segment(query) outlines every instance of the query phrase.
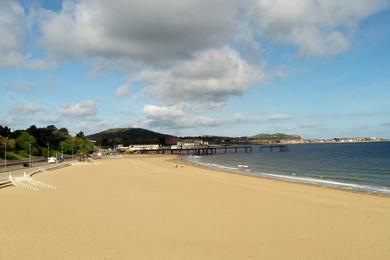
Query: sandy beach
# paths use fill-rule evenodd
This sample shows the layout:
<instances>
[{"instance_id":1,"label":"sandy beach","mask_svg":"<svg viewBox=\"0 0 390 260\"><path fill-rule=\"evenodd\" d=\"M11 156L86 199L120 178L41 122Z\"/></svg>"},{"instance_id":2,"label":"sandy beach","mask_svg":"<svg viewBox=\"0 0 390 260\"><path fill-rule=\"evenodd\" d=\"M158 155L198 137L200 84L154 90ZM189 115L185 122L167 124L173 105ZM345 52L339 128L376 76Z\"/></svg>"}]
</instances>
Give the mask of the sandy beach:
<instances>
[{"instance_id":1,"label":"sandy beach","mask_svg":"<svg viewBox=\"0 0 390 260\"><path fill-rule=\"evenodd\" d=\"M56 186L56 190L41 188L36 192L19 187L0 188L0 259L215 259L390 259L390 198L265 179L220 172L182 164L174 167L173 157L163 156L133 156L127 158L100 160L88 165L77 165L36 175L34 179Z\"/></svg>"}]
</instances>

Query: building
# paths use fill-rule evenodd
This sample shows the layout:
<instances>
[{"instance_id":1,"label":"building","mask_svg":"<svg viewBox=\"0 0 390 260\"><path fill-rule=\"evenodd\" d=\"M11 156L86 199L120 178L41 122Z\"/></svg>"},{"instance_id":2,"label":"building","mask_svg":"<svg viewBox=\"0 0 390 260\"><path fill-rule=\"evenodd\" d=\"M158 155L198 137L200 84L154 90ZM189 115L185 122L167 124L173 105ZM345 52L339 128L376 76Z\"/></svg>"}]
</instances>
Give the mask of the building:
<instances>
[{"instance_id":1,"label":"building","mask_svg":"<svg viewBox=\"0 0 390 260\"><path fill-rule=\"evenodd\" d=\"M127 149L126 151L134 152L138 151L147 150L158 150L160 146L157 144L146 144L142 145L130 145Z\"/></svg>"},{"instance_id":2,"label":"building","mask_svg":"<svg viewBox=\"0 0 390 260\"><path fill-rule=\"evenodd\" d=\"M209 144L208 142L201 139L183 139L179 142L177 142L177 148L182 149L192 148L197 147L204 146L208 146Z\"/></svg>"},{"instance_id":3,"label":"building","mask_svg":"<svg viewBox=\"0 0 390 260\"><path fill-rule=\"evenodd\" d=\"M174 136L166 136L165 141L165 145L171 146L172 145L176 145L178 141L178 138Z\"/></svg>"},{"instance_id":4,"label":"building","mask_svg":"<svg viewBox=\"0 0 390 260\"><path fill-rule=\"evenodd\" d=\"M124 144L120 144L116 146L116 150L120 152L124 152L129 148L122 145Z\"/></svg>"}]
</instances>

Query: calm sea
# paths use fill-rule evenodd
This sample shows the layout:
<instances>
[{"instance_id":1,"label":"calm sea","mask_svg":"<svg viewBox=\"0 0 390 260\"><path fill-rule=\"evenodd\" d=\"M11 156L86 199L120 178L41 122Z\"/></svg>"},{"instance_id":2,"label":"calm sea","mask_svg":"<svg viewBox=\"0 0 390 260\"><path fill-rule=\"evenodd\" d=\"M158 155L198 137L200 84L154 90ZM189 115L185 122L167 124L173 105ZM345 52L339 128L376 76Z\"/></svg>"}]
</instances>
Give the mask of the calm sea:
<instances>
[{"instance_id":1,"label":"calm sea","mask_svg":"<svg viewBox=\"0 0 390 260\"><path fill-rule=\"evenodd\" d=\"M228 171L237 172L258 176L280 179L295 182L300 182L345 189L356 190L386 195L390 195L390 142L381 142L379 143L359 143L337 144L309 144L289 145L289 152L269 152L266 148L260 153L258 147L253 146L253 153L238 153L220 154L204 156L190 156L185 159L190 162L214 168L223 169Z\"/></svg>"}]
</instances>

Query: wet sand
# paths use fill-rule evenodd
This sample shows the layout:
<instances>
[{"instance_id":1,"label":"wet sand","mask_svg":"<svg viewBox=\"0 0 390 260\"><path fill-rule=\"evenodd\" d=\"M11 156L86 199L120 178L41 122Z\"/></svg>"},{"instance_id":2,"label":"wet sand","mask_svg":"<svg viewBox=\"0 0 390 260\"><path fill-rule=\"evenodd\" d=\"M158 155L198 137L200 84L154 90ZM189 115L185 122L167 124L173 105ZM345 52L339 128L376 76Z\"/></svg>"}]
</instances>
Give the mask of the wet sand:
<instances>
[{"instance_id":1,"label":"wet sand","mask_svg":"<svg viewBox=\"0 0 390 260\"><path fill-rule=\"evenodd\" d=\"M56 191L41 188L36 192L20 187L0 188L0 259L198 259L386 259L390 259L390 198L244 176L178 164L179 168L174 168L175 163L166 156L134 156L121 159L101 160L89 165L78 165L36 175L34 179L56 186Z\"/></svg>"}]
</instances>

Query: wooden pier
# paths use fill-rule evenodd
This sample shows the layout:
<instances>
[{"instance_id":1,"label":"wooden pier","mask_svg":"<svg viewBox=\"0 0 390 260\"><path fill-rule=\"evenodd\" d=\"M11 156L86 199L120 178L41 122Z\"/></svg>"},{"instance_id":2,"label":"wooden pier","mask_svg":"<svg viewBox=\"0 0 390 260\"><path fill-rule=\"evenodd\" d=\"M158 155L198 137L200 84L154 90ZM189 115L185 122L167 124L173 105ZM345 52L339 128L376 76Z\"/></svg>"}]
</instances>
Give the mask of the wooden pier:
<instances>
[{"instance_id":1,"label":"wooden pier","mask_svg":"<svg viewBox=\"0 0 390 260\"><path fill-rule=\"evenodd\" d=\"M274 152L288 152L289 150L288 145L260 145L256 146L211 146L199 147L176 149L167 148L151 149L146 149L139 151L143 154L156 154L189 155L210 155L217 154L240 153L251 153L255 151L261 152L265 151Z\"/></svg>"}]
</instances>

